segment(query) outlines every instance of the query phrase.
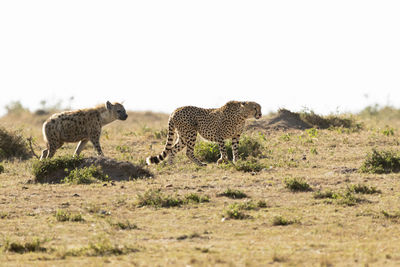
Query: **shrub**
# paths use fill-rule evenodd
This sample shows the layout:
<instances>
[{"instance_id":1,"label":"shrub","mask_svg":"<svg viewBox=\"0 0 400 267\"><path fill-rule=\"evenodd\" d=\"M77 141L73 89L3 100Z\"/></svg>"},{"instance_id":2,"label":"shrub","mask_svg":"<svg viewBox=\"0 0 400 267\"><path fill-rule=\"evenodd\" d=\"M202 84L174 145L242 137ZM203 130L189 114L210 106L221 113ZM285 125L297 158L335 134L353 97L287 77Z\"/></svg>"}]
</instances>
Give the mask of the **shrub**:
<instances>
[{"instance_id":1,"label":"shrub","mask_svg":"<svg viewBox=\"0 0 400 267\"><path fill-rule=\"evenodd\" d=\"M318 191L313 194L313 197L316 199L322 199L327 198L336 199L337 197L337 193L333 192L335 191L329 190L325 190L327 191Z\"/></svg>"},{"instance_id":2,"label":"shrub","mask_svg":"<svg viewBox=\"0 0 400 267\"><path fill-rule=\"evenodd\" d=\"M62 180L64 183L77 184L88 184L95 183L101 181L109 181L108 176L103 173L101 167L99 166L92 165L88 167L78 168L73 169L69 174L69 175Z\"/></svg>"},{"instance_id":3,"label":"shrub","mask_svg":"<svg viewBox=\"0 0 400 267\"><path fill-rule=\"evenodd\" d=\"M312 191L312 189L310 185L305 181L303 179L293 178L285 178L284 181L285 187L294 192L299 192Z\"/></svg>"},{"instance_id":4,"label":"shrub","mask_svg":"<svg viewBox=\"0 0 400 267\"><path fill-rule=\"evenodd\" d=\"M364 194L372 194L381 193L381 190L375 189L377 188L372 186L370 187L366 185L358 184L356 185L348 185L347 190L350 192Z\"/></svg>"},{"instance_id":5,"label":"shrub","mask_svg":"<svg viewBox=\"0 0 400 267\"><path fill-rule=\"evenodd\" d=\"M7 240L3 246L3 250L7 252L11 252L18 253L23 254L21 253L36 252L42 252L46 251L46 248L42 247L42 244L46 241L42 241L37 238L32 241L28 241L24 243L14 242Z\"/></svg>"},{"instance_id":6,"label":"shrub","mask_svg":"<svg viewBox=\"0 0 400 267\"><path fill-rule=\"evenodd\" d=\"M379 174L383 173L400 172L400 156L396 153L389 151L378 151L374 148L371 153L368 153L360 169L361 172L368 173L375 173Z\"/></svg>"},{"instance_id":7,"label":"shrub","mask_svg":"<svg viewBox=\"0 0 400 267\"><path fill-rule=\"evenodd\" d=\"M262 145L259 138L250 137L250 136L243 135L239 141L238 151L239 159L246 159L251 156L252 157L259 157L262 153ZM218 144L210 142L204 141L198 141L195 146L195 154L201 161L210 162L210 163L215 162L220 158L220 152ZM229 160L233 160L232 143L233 142L229 141L226 144L227 155Z\"/></svg>"},{"instance_id":8,"label":"shrub","mask_svg":"<svg viewBox=\"0 0 400 267\"><path fill-rule=\"evenodd\" d=\"M151 189L147 191L142 195L138 195L137 206L140 207L144 206L165 207L165 208L172 207L180 206L184 203L183 202L182 200L175 196L175 197L168 195L164 195L159 189L157 190L153 190Z\"/></svg>"},{"instance_id":9,"label":"shrub","mask_svg":"<svg viewBox=\"0 0 400 267\"><path fill-rule=\"evenodd\" d=\"M285 226L296 223L298 221L294 220L291 220L287 219L280 215L276 216L275 215L272 219L272 225L277 226Z\"/></svg>"},{"instance_id":10,"label":"shrub","mask_svg":"<svg viewBox=\"0 0 400 267\"><path fill-rule=\"evenodd\" d=\"M314 111L310 110L305 110L300 113L300 118L305 122L317 128L324 129L339 127L357 129L361 129L361 125L355 122L353 118L346 118L333 115L328 115L330 116L323 117L314 113Z\"/></svg>"},{"instance_id":11,"label":"shrub","mask_svg":"<svg viewBox=\"0 0 400 267\"><path fill-rule=\"evenodd\" d=\"M192 193L185 195L184 199L185 199L184 203L200 203L209 202L210 200L211 199L207 196L202 196L195 193Z\"/></svg>"},{"instance_id":12,"label":"shrub","mask_svg":"<svg viewBox=\"0 0 400 267\"><path fill-rule=\"evenodd\" d=\"M4 167L1 163L0 166L0 174L4 172Z\"/></svg>"},{"instance_id":13,"label":"shrub","mask_svg":"<svg viewBox=\"0 0 400 267\"><path fill-rule=\"evenodd\" d=\"M237 171L250 172L259 172L265 168L265 165L264 165L254 158L251 158L251 159L244 161L246 160L240 160L235 163L235 168Z\"/></svg>"},{"instance_id":14,"label":"shrub","mask_svg":"<svg viewBox=\"0 0 400 267\"><path fill-rule=\"evenodd\" d=\"M243 208L237 203L235 203L230 205L229 205L227 209L225 210L225 214L224 216L229 219L243 219L250 218L250 216L242 212Z\"/></svg>"},{"instance_id":15,"label":"shrub","mask_svg":"<svg viewBox=\"0 0 400 267\"><path fill-rule=\"evenodd\" d=\"M195 154L201 161L210 162L208 163L216 162L220 157L220 151L217 144L215 143L208 142L204 141L200 141L196 143L195 148Z\"/></svg>"},{"instance_id":16,"label":"shrub","mask_svg":"<svg viewBox=\"0 0 400 267\"><path fill-rule=\"evenodd\" d=\"M57 221L63 222L68 221L76 222L80 221L84 221L84 220L81 214L71 214L71 213L61 209L59 209L58 211L57 209L55 216Z\"/></svg>"},{"instance_id":17,"label":"shrub","mask_svg":"<svg viewBox=\"0 0 400 267\"><path fill-rule=\"evenodd\" d=\"M65 157L60 157L49 159L44 159L41 161L38 160L34 161L32 169L33 171L33 175L35 176L35 180L38 182L44 182L45 179L48 174L53 172L57 170L64 170L64 174L67 174L69 170L75 169L76 168L83 162L83 158L82 157L78 157L64 156Z\"/></svg>"},{"instance_id":18,"label":"shrub","mask_svg":"<svg viewBox=\"0 0 400 267\"><path fill-rule=\"evenodd\" d=\"M26 139L22 135L20 131L8 131L4 128L0 126L0 160L15 158L23 159L24 160L29 158L32 156L29 150L28 144Z\"/></svg>"},{"instance_id":19,"label":"shrub","mask_svg":"<svg viewBox=\"0 0 400 267\"><path fill-rule=\"evenodd\" d=\"M130 223L128 220L126 222L122 222L112 223L110 224L118 229L123 230L131 230L138 229L138 226L135 224Z\"/></svg>"},{"instance_id":20,"label":"shrub","mask_svg":"<svg viewBox=\"0 0 400 267\"><path fill-rule=\"evenodd\" d=\"M245 193L239 190L231 189L228 188L228 189L221 193L217 194L218 197L223 196L228 197L234 199L238 199L245 198L249 197Z\"/></svg>"}]
</instances>

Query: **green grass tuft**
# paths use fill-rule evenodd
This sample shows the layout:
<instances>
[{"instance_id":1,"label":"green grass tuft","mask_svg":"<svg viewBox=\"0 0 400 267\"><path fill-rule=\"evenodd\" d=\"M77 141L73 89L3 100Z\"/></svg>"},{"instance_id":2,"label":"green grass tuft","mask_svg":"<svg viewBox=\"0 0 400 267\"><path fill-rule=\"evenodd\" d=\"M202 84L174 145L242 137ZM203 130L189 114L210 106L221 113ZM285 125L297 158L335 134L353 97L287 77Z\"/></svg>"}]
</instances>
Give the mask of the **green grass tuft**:
<instances>
[{"instance_id":1,"label":"green grass tuft","mask_svg":"<svg viewBox=\"0 0 400 267\"><path fill-rule=\"evenodd\" d=\"M76 168L83 162L83 158L81 157L64 156L62 157L53 158L51 159L35 160L32 167L32 171L36 182L46 182L47 175L55 171L60 170L64 170L64 174L68 174L68 171Z\"/></svg>"},{"instance_id":2,"label":"green grass tuft","mask_svg":"<svg viewBox=\"0 0 400 267\"><path fill-rule=\"evenodd\" d=\"M262 155L263 147L260 138L251 137L243 134L239 141L238 151L239 159L245 160L249 157L258 157ZM218 144L206 141L198 141L195 146L195 155L202 161L212 163L217 161L220 157L220 152ZM226 148L229 161L233 159L232 143L230 140L226 142Z\"/></svg>"},{"instance_id":3,"label":"green grass tuft","mask_svg":"<svg viewBox=\"0 0 400 267\"><path fill-rule=\"evenodd\" d=\"M399 154L391 151L378 151L375 149L373 149L372 152L367 155L365 159L360 168L361 172L370 173L383 173L400 172L400 158Z\"/></svg>"},{"instance_id":4,"label":"green grass tuft","mask_svg":"<svg viewBox=\"0 0 400 267\"><path fill-rule=\"evenodd\" d=\"M32 252L46 252L44 251L48 250L41 245L46 241L42 239L42 241L37 238L33 240L25 242L26 243L15 242L9 241L11 240L6 240L4 245L3 246L3 251L8 252L20 253L20 254Z\"/></svg>"},{"instance_id":5,"label":"green grass tuft","mask_svg":"<svg viewBox=\"0 0 400 267\"><path fill-rule=\"evenodd\" d=\"M89 184L98 182L103 181L109 181L108 176L104 174L100 166L96 166L92 165L88 167L78 168L73 169L68 175L68 176L63 179L62 182L72 184Z\"/></svg>"},{"instance_id":6,"label":"green grass tuft","mask_svg":"<svg viewBox=\"0 0 400 267\"><path fill-rule=\"evenodd\" d=\"M56 212L55 216L57 221L63 222L68 221L75 222L79 222L84 221L84 220L81 214L73 214L67 211L60 209L59 208Z\"/></svg>"},{"instance_id":7,"label":"green grass tuft","mask_svg":"<svg viewBox=\"0 0 400 267\"><path fill-rule=\"evenodd\" d=\"M239 160L235 163L235 167L237 171L250 172L259 172L265 168L266 166L258 161L257 159L253 158L252 158L248 160Z\"/></svg>"},{"instance_id":8,"label":"green grass tuft","mask_svg":"<svg viewBox=\"0 0 400 267\"><path fill-rule=\"evenodd\" d=\"M305 181L303 179L293 178L285 178L283 181L285 185L285 187L292 191L293 192L301 192L312 191L312 189L310 185Z\"/></svg>"},{"instance_id":9,"label":"green grass tuft","mask_svg":"<svg viewBox=\"0 0 400 267\"><path fill-rule=\"evenodd\" d=\"M291 224L298 223L298 221L296 220L290 220L280 215L279 215L272 217L272 225L275 226L286 226Z\"/></svg>"},{"instance_id":10,"label":"green grass tuft","mask_svg":"<svg viewBox=\"0 0 400 267\"><path fill-rule=\"evenodd\" d=\"M380 194L381 192L381 190L378 190L376 187L364 185L362 184L358 184L354 185L348 185L347 190L351 192L362 194Z\"/></svg>"},{"instance_id":11,"label":"green grass tuft","mask_svg":"<svg viewBox=\"0 0 400 267\"><path fill-rule=\"evenodd\" d=\"M224 196L229 198L236 199L246 198L249 196L243 192L242 191L228 188L223 192L216 195L219 197Z\"/></svg>"},{"instance_id":12,"label":"green grass tuft","mask_svg":"<svg viewBox=\"0 0 400 267\"><path fill-rule=\"evenodd\" d=\"M32 155L29 149L28 143L20 131L9 131L2 127L0 127L0 161L6 159L10 159L15 158L25 160L32 157Z\"/></svg>"}]
</instances>

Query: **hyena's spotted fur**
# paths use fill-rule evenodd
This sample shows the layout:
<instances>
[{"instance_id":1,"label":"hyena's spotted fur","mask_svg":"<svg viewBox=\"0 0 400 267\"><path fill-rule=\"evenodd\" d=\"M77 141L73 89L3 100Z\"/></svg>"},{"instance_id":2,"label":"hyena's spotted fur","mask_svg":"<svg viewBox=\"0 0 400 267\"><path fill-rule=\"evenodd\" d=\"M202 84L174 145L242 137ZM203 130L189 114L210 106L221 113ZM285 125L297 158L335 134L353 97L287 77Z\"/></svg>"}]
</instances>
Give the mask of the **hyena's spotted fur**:
<instances>
[{"instance_id":1,"label":"hyena's spotted fur","mask_svg":"<svg viewBox=\"0 0 400 267\"><path fill-rule=\"evenodd\" d=\"M221 154L220 158L217 162L218 164L227 160L227 154L224 140L232 137L233 157L234 163L238 157L238 144L240 136L243 131L246 119L254 117L258 119L262 116L261 111L261 106L255 102L247 102L231 101L219 108L211 109L207 109L191 106L187 106L176 109L170 116L169 121L167 142L162 153L156 156L148 157L146 161L148 165L152 164L156 164L168 157L171 164L175 154L187 146L186 154L188 158L198 165L202 166L206 165L194 156L194 149L197 133L206 139L218 143ZM175 129L178 133L178 137L174 145L173 144Z\"/></svg>"},{"instance_id":2,"label":"hyena's spotted fur","mask_svg":"<svg viewBox=\"0 0 400 267\"><path fill-rule=\"evenodd\" d=\"M88 141L91 141L99 155L103 155L103 153L99 142L102 126L103 126L115 120L126 120L128 116L122 104L118 103L111 104L108 100L105 105L100 105L94 108L82 109L74 111L69 111L53 114L43 125L43 136L46 143L47 149L43 150L40 159L53 157L57 149L58 149L66 142L79 142L76 148L74 155L79 155Z\"/></svg>"}]
</instances>

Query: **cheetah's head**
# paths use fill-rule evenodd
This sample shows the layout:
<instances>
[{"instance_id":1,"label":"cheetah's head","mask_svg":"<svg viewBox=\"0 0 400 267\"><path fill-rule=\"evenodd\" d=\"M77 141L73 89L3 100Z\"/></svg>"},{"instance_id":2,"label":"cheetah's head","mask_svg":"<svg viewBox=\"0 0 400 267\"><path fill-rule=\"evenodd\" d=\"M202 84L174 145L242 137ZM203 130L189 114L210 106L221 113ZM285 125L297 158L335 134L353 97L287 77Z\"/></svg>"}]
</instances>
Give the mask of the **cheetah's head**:
<instances>
[{"instance_id":1,"label":"cheetah's head","mask_svg":"<svg viewBox=\"0 0 400 267\"><path fill-rule=\"evenodd\" d=\"M110 113L113 118L121 120L126 120L128 116L124 107L122 104L116 102L113 104L108 101L106 103L106 108Z\"/></svg>"},{"instance_id":2,"label":"cheetah's head","mask_svg":"<svg viewBox=\"0 0 400 267\"><path fill-rule=\"evenodd\" d=\"M256 102L246 101L247 102L242 102L241 104L244 109L248 119L253 117L256 119L260 119L262 116L261 110L261 106L257 103Z\"/></svg>"}]
</instances>

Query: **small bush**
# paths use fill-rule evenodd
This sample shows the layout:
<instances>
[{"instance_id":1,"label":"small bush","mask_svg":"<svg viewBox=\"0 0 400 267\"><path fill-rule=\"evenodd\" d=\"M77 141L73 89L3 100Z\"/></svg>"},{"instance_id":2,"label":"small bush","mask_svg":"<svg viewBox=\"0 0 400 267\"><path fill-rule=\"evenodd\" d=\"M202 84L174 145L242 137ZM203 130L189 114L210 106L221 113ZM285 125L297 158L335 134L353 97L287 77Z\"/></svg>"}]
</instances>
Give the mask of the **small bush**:
<instances>
[{"instance_id":1,"label":"small bush","mask_svg":"<svg viewBox=\"0 0 400 267\"><path fill-rule=\"evenodd\" d=\"M65 157L60 157L49 159L45 159L41 161L38 160L34 161L32 168L33 176L34 174L36 182L45 182L46 176L51 173L57 170L65 170L63 175L67 174L69 170L72 170L76 168L83 162L83 158L81 157L63 156Z\"/></svg>"},{"instance_id":2,"label":"small bush","mask_svg":"<svg viewBox=\"0 0 400 267\"><path fill-rule=\"evenodd\" d=\"M202 196L195 193L186 194L184 198L186 203L200 203L209 202L210 200L211 199L207 196Z\"/></svg>"},{"instance_id":3,"label":"small bush","mask_svg":"<svg viewBox=\"0 0 400 267\"><path fill-rule=\"evenodd\" d=\"M57 221L63 222L68 221L77 222L84 221L84 220L81 214L71 214L71 213L61 209L59 209L58 211L57 209L55 216Z\"/></svg>"},{"instance_id":4,"label":"small bush","mask_svg":"<svg viewBox=\"0 0 400 267\"><path fill-rule=\"evenodd\" d=\"M42 241L37 238L32 241L24 242L26 243L12 242L8 240L7 239L5 243L3 246L3 250L6 252L11 252L23 254L23 253L34 252L45 252L47 248L42 247L42 244L46 241Z\"/></svg>"},{"instance_id":5,"label":"small bush","mask_svg":"<svg viewBox=\"0 0 400 267\"><path fill-rule=\"evenodd\" d=\"M251 160L240 160L236 162L235 167L237 171L250 172L259 172L265 168L265 165L264 165L254 158L249 159Z\"/></svg>"},{"instance_id":6,"label":"small bush","mask_svg":"<svg viewBox=\"0 0 400 267\"><path fill-rule=\"evenodd\" d=\"M245 219L250 218L250 216L242 212L243 208L242 206L237 203L235 203L230 205L229 205L227 209L225 211L224 216L229 219Z\"/></svg>"},{"instance_id":7,"label":"small bush","mask_svg":"<svg viewBox=\"0 0 400 267\"><path fill-rule=\"evenodd\" d=\"M385 218L395 220L399 220L400 218L400 212L398 211L394 213L390 213L384 210L381 211L382 215L384 215Z\"/></svg>"},{"instance_id":8,"label":"small bush","mask_svg":"<svg viewBox=\"0 0 400 267\"><path fill-rule=\"evenodd\" d=\"M272 225L277 226L285 226L296 223L298 222L295 220L291 220L287 219L280 215L276 216L275 215L272 219Z\"/></svg>"},{"instance_id":9,"label":"small bush","mask_svg":"<svg viewBox=\"0 0 400 267\"><path fill-rule=\"evenodd\" d=\"M210 163L215 162L220 158L220 151L218 147L218 144L204 141L200 141L196 143L195 148L195 154L201 161Z\"/></svg>"},{"instance_id":10,"label":"small bush","mask_svg":"<svg viewBox=\"0 0 400 267\"><path fill-rule=\"evenodd\" d=\"M94 242L90 242L89 245L81 248L68 250L63 256L90 256L88 257L103 256L124 255L135 252L139 251L138 249L122 246L116 244L112 244L108 239L104 238L100 238Z\"/></svg>"},{"instance_id":11,"label":"small bush","mask_svg":"<svg viewBox=\"0 0 400 267\"><path fill-rule=\"evenodd\" d=\"M239 140L238 152L239 158L243 160L249 157L259 157L262 153L262 145L259 139L244 135ZM208 163L216 162L220 157L220 152L218 144L210 142L204 141L198 141L195 146L195 154L201 161L210 162ZM226 144L226 149L229 161L233 159L232 144L233 142L229 141Z\"/></svg>"},{"instance_id":12,"label":"small bush","mask_svg":"<svg viewBox=\"0 0 400 267\"><path fill-rule=\"evenodd\" d=\"M0 126L0 160L15 158L26 160L32 156L29 150L29 147L26 139L22 135L20 131L8 131L4 128Z\"/></svg>"},{"instance_id":13,"label":"small bush","mask_svg":"<svg viewBox=\"0 0 400 267\"><path fill-rule=\"evenodd\" d=\"M184 203L181 199L176 196L174 197L169 195L165 195L160 191L162 190L153 190L151 189L147 191L142 195L138 195L137 204L138 207L149 206L158 207L156 208L165 207L165 208L181 206Z\"/></svg>"},{"instance_id":14,"label":"small bush","mask_svg":"<svg viewBox=\"0 0 400 267\"><path fill-rule=\"evenodd\" d=\"M310 185L305 181L303 179L293 178L285 178L284 181L285 187L294 192L301 192L312 191L312 189Z\"/></svg>"},{"instance_id":15,"label":"small bush","mask_svg":"<svg viewBox=\"0 0 400 267\"><path fill-rule=\"evenodd\" d=\"M306 110L300 113L300 118L305 122L311 125L316 128L325 129L339 127L357 129L361 129L361 124L355 122L353 118L346 118L333 115L331 115L324 117L321 116L316 114L311 110Z\"/></svg>"},{"instance_id":16,"label":"small bush","mask_svg":"<svg viewBox=\"0 0 400 267\"><path fill-rule=\"evenodd\" d=\"M375 189L377 188L372 186L370 187L366 185L358 184L356 185L349 185L347 188L347 190L354 193L367 194L374 194L381 193L381 190Z\"/></svg>"},{"instance_id":17,"label":"small bush","mask_svg":"<svg viewBox=\"0 0 400 267\"><path fill-rule=\"evenodd\" d=\"M383 131L382 129L382 134L386 136L394 136L394 130L393 128L389 128L387 125L386 127Z\"/></svg>"},{"instance_id":18,"label":"small bush","mask_svg":"<svg viewBox=\"0 0 400 267\"><path fill-rule=\"evenodd\" d=\"M133 224L128 221L124 222L122 222L112 223L110 224L112 225L118 229L123 230L131 230L138 229L138 226L135 224Z\"/></svg>"},{"instance_id":19,"label":"small bush","mask_svg":"<svg viewBox=\"0 0 400 267\"><path fill-rule=\"evenodd\" d=\"M247 197L249 196L243 192L239 190L231 189L228 188L228 189L221 193L217 194L218 197L224 196L227 197L234 199L248 198Z\"/></svg>"},{"instance_id":20,"label":"small bush","mask_svg":"<svg viewBox=\"0 0 400 267\"><path fill-rule=\"evenodd\" d=\"M360 169L361 172L368 173L375 173L379 174L383 173L400 172L400 156L396 153L389 151L378 151L373 148L372 152L367 155Z\"/></svg>"},{"instance_id":21,"label":"small bush","mask_svg":"<svg viewBox=\"0 0 400 267\"><path fill-rule=\"evenodd\" d=\"M69 173L69 175L62 180L64 183L77 184L88 184L95 183L101 181L109 181L108 176L103 173L101 167L92 165L88 167L78 168L76 168Z\"/></svg>"},{"instance_id":22,"label":"small bush","mask_svg":"<svg viewBox=\"0 0 400 267\"><path fill-rule=\"evenodd\" d=\"M1 163L0 166L0 174L4 172L4 167Z\"/></svg>"},{"instance_id":23,"label":"small bush","mask_svg":"<svg viewBox=\"0 0 400 267\"><path fill-rule=\"evenodd\" d=\"M316 199L326 199L324 198L336 199L337 197L337 193L333 192L335 191L329 190L325 190L327 191L318 191L313 194L313 197Z\"/></svg>"}]
</instances>

